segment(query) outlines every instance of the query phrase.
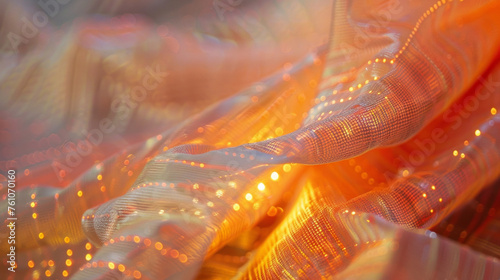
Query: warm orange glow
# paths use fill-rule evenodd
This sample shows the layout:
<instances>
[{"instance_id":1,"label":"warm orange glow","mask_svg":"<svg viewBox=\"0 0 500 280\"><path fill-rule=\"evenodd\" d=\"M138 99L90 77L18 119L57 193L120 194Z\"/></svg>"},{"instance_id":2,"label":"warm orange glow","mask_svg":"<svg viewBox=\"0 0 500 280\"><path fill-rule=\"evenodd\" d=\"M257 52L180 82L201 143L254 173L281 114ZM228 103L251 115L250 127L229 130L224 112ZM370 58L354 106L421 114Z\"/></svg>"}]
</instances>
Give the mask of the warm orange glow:
<instances>
[{"instance_id":1,"label":"warm orange glow","mask_svg":"<svg viewBox=\"0 0 500 280\"><path fill-rule=\"evenodd\" d=\"M47 1L0 1L3 44L0 50L0 87L3 109L0 113L0 190L2 194L4 222L16 240L5 239L3 251L15 253L17 273L0 272L1 278L40 279L135 279L188 278L283 279L417 278L462 279L488 278L500 280L500 252L495 228L500 208L500 195L494 182L500 180L500 59L500 1L431 0L417 1L378 0L374 1L293 0L268 1L216 0L173 4L156 1L116 1L111 5L82 0L77 6ZM15 257L3 254L4 261Z\"/></svg>"}]
</instances>

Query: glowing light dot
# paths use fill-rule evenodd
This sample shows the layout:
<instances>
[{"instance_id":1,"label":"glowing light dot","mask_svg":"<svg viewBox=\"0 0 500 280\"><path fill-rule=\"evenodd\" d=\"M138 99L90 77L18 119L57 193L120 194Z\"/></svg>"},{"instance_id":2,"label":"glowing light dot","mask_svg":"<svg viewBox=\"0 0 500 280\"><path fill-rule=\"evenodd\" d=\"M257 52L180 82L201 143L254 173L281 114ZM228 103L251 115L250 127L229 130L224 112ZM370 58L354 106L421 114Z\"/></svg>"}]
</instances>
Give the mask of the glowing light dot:
<instances>
[{"instance_id":1,"label":"glowing light dot","mask_svg":"<svg viewBox=\"0 0 500 280\"><path fill-rule=\"evenodd\" d=\"M271 217L276 216L276 215L278 211L279 210L275 207L274 206L270 207L270 208L267 213L267 215Z\"/></svg>"},{"instance_id":2,"label":"glowing light dot","mask_svg":"<svg viewBox=\"0 0 500 280\"><path fill-rule=\"evenodd\" d=\"M185 263L187 260L187 256L185 254L181 254L178 259L180 259L178 260L182 263Z\"/></svg>"},{"instance_id":3,"label":"glowing light dot","mask_svg":"<svg viewBox=\"0 0 500 280\"><path fill-rule=\"evenodd\" d=\"M46 276L49 277L51 276L51 272L48 270L46 270L45 273Z\"/></svg>"},{"instance_id":4,"label":"glowing light dot","mask_svg":"<svg viewBox=\"0 0 500 280\"><path fill-rule=\"evenodd\" d=\"M465 154L463 153L462 152L460 156L462 157L460 158L465 158Z\"/></svg>"},{"instance_id":5,"label":"glowing light dot","mask_svg":"<svg viewBox=\"0 0 500 280\"><path fill-rule=\"evenodd\" d=\"M224 192L222 189L220 189L216 191L216 196L220 198L221 197L223 196Z\"/></svg>"},{"instance_id":6,"label":"glowing light dot","mask_svg":"<svg viewBox=\"0 0 500 280\"><path fill-rule=\"evenodd\" d=\"M68 266L71 266L72 264L72 263L71 259L67 259L65 263L67 267Z\"/></svg>"},{"instance_id":7,"label":"glowing light dot","mask_svg":"<svg viewBox=\"0 0 500 280\"><path fill-rule=\"evenodd\" d=\"M357 213L354 211L353 210L351 214L354 215Z\"/></svg>"},{"instance_id":8,"label":"glowing light dot","mask_svg":"<svg viewBox=\"0 0 500 280\"><path fill-rule=\"evenodd\" d=\"M495 108L491 108L491 113L492 115L496 115L497 113L497 109Z\"/></svg>"},{"instance_id":9,"label":"glowing light dot","mask_svg":"<svg viewBox=\"0 0 500 280\"><path fill-rule=\"evenodd\" d=\"M35 213L32 214L33 219L36 219L37 218L37 214Z\"/></svg>"},{"instance_id":10,"label":"glowing light dot","mask_svg":"<svg viewBox=\"0 0 500 280\"><path fill-rule=\"evenodd\" d=\"M156 242L155 244L155 248L158 250L162 250L163 248L163 244L159 242Z\"/></svg>"},{"instance_id":11,"label":"glowing light dot","mask_svg":"<svg viewBox=\"0 0 500 280\"><path fill-rule=\"evenodd\" d=\"M140 237L138 236L134 236L134 238L133 238L135 243L139 243L140 241Z\"/></svg>"},{"instance_id":12,"label":"glowing light dot","mask_svg":"<svg viewBox=\"0 0 500 280\"><path fill-rule=\"evenodd\" d=\"M35 267L34 266L34 262L30 260L28 263L28 266L31 268Z\"/></svg>"},{"instance_id":13,"label":"glowing light dot","mask_svg":"<svg viewBox=\"0 0 500 280\"><path fill-rule=\"evenodd\" d=\"M431 186L432 190L435 190L437 188L433 185Z\"/></svg>"},{"instance_id":14,"label":"glowing light dot","mask_svg":"<svg viewBox=\"0 0 500 280\"><path fill-rule=\"evenodd\" d=\"M271 179L274 181L278 180L279 178L279 174L277 172L273 172L271 175Z\"/></svg>"},{"instance_id":15,"label":"glowing light dot","mask_svg":"<svg viewBox=\"0 0 500 280\"><path fill-rule=\"evenodd\" d=\"M65 244L66 243L69 243L70 241L70 239L67 235L64 239Z\"/></svg>"},{"instance_id":16,"label":"glowing light dot","mask_svg":"<svg viewBox=\"0 0 500 280\"><path fill-rule=\"evenodd\" d=\"M49 260L48 263L48 264L50 267L54 266L54 261L53 260Z\"/></svg>"},{"instance_id":17,"label":"glowing light dot","mask_svg":"<svg viewBox=\"0 0 500 280\"><path fill-rule=\"evenodd\" d=\"M88 241L85 246L86 249L89 250L93 247L92 246Z\"/></svg>"},{"instance_id":18,"label":"glowing light dot","mask_svg":"<svg viewBox=\"0 0 500 280\"><path fill-rule=\"evenodd\" d=\"M118 264L118 269L120 272L124 272L125 270L125 266L121 264L119 266Z\"/></svg>"},{"instance_id":19,"label":"glowing light dot","mask_svg":"<svg viewBox=\"0 0 500 280\"><path fill-rule=\"evenodd\" d=\"M170 253L171 257L176 258L178 258L179 254L179 253L178 251L174 249L175 250L171 250Z\"/></svg>"},{"instance_id":20,"label":"glowing light dot","mask_svg":"<svg viewBox=\"0 0 500 280\"><path fill-rule=\"evenodd\" d=\"M435 211L432 209L431 208L430 213L433 213Z\"/></svg>"},{"instance_id":21,"label":"glowing light dot","mask_svg":"<svg viewBox=\"0 0 500 280\"><path fill-rule=\"evenodd\" d=\"M83 193L82 191L78 191L77 195L79 196L77 197L82 197Z\"/></svg>"},{"instance_id":22,"label":"glowing light dot","mask_svg":"<svg viewBox=\"0 0 500 280\"><path fill-rule=\"evenodd\" d=\"M283 167L284 172L290 172L291 168L291 165L289 164L285 164Z\"/></svg>"},{"instance_id":23,"label":"glowing light dot","mask_svg":"<svg viewBox=\"0 0 500 280\"><path fill-rule=\"evenodd\" d=\"M136 270L133 274L134 278L139 279L142 277L141 273L140 272Z\"/></svg>"},{"instance_id":24,"label":"glowing light dot","mask_svg":"<svg viewBox=\"0 0 500 280\"><path fill-rule=\"evenodd\" d=\"M85 258L88 262L89 261L92 259L92 255L90 254L86 254Z\"/></svg>"},{"instance_id":25,"label":"glowing light dot","mask_svg":"<svg viewBox=\"0 0 500 280\"><path fill-rule=\"evenodd\" d=\"M35 202L31 202L30 205L33 209L35 206Z\"/></svg>"},{"instance_id":26,"label":"glowing light dot","mask_svg":"<svg viewBox=\"0 0 500 280\"><path fill-rule=\"evenodd\" d=\"M204 168L205 165L202 163L200 165L201 168Z\"/></svg>"},{"instance_id":27,"label":"glowing light dot","mask_svg":"<svg viewBox=\"0 0 500 280\"><path fill-rule=\"evenodd\" d=\"M240 208L239 204L234 204L233 207L234 210L236 211L240 210Z\"/></svg>"},{"instance_id":28,"label":"glowing light dot","mask_svg":"<svg viewBox=\"0 0 500 280\"><path fill-rule=\"evenodd\" d=\"M73 253L71 249L68 249L67 251L67 255L70 256L72 256Z\"/></svg>"},{"instance_id":29,"label":"glowing light dot","mask_svg":"<svg viewBox=\"0 0 500 280\"><path fill-rule=\"evenodd\" d=\"M98 180L102 180L102 176L100 173L97 177Z\"/></svg>"},{"instance_id":30,"label":"glowing light dot","mask_svg":"<svg viewBox=\"0 0 500 280\"><path fill-rule=\"evenodd\" d=\"M476 136L480 136L481 135L481 131L480 130L476 130L475 133Z\"/></svg>"},{"instance_id":31,"label":"glowing light dot","mask_svg":"<svg viewBox=\"0 0 500 280\"><path fill-rule=\"evenodd\" d=\"M253 197L252 194L248 193L245 195L246 200L250 201L250 199L251 201Z\"/></svg>"},{"instance_id":32,"label":"glowing light dot","mask_svg":"<svg viewBox=\"0 0 500 280\"><path fill-rule=\"evenodd\" d=\"M63 270L62 274L65 278L66 277L68 276L68 272L65 270Z\"/></svg>"},{"instance_id":33,"label":"glowing light dot","mask_svg":"<svg viewBox=\"0 0 500 280\"><path fill-rule=\"evenodd\" d=\"M454 156L458 156L458 151L456 150L454 150L453 153Z\"/></svg>"},{"instance_id":34,"label":"glowing light dot","mask_svg":"<svg viewBox=\"0 0 500 280\"><path fill-rule=\"evenodd\" d=\"M441 198L439 198L439 202L442 202L444 200Z\"/></svg>"},{"instance_id":35,"label":"glowing light dot","mask_svg":"<svg viewBox=\"0 0 500 280\"><path fill-rule=\"evenodd\" d=\"M38 236L39 236L39 239L43 239L44 237L44 235L41 231Z\"/></svg>"},{"instance_id":36,"label":"glowing light dot","mask_svg":"<svg viewBox=\"0 0 500 280\"><path fill-rule=\"evenodd\" d=\"M428 196L424 193L422 196L425 198Z\"/></svg>"},{"instance_id":37,"label":"glowing light dot","mask_svg":"<svg viewBox=\"0 0 500 280\"><path fill-rule=\"evenodd\" d=\"M109 261L108 266L110 269L115 269L115 264L111 262L110 263Z\"/></svg>"}]
</instances>

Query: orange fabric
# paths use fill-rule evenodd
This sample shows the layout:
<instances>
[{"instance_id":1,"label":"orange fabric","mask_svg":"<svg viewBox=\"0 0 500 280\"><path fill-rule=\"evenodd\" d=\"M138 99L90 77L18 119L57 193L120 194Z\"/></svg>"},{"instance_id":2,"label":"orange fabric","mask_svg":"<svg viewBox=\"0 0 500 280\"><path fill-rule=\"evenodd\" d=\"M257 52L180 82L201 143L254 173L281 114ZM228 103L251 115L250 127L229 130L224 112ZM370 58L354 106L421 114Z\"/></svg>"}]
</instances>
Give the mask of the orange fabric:
<instances>
[{"instance_id":1,"label":"orange fabric","mask_svg":"<svg viewBox=\"0 0 500 280\"><path fill-rule=\"evenodd\" d=\"M500 278L499 243L496 227L500 202L495 181L500 176L500 87L498 1L332 1L191 1L176 5L149 1L139 4L126 1L111 8L93 1L57 5L59 9L45 26L26 38L27 23L19 25L6 12L0 75L2 159L1 216L6 225L16 216L16 274L7 271L10 246L6 241L0 244L5 266L0 274L7 279L55 278L98 279L492 279ZM14 213L8 212L9 170L16 170L16 201ZM14 11L30 19L30 10L5 1L6 11ZM113 14L114 18L90 17L95 12ZM11 230L5 225L0 234L8 236ZM62 24L80 13L80 19ZM125 13L134 8L139 14Z\"/></svg>"}]
</instances>

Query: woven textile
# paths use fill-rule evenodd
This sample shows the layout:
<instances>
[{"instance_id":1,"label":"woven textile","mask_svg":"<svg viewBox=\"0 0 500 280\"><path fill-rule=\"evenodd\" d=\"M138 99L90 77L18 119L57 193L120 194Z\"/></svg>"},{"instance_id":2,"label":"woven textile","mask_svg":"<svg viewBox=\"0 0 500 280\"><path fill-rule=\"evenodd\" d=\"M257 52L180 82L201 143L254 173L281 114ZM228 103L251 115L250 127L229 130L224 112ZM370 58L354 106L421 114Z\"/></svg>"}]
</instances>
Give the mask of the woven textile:
<instances>
[{"instance_id":1,"label":"woven textile","mask_svg":"<svg viewBox=\"0 0 500 280\"><path fill-rule=\"evenodd\" d=\"M245 1L241 0L189 1L175 4L158 1L53 1L32 4L3 0L0 67L0 171L0 217L5 224L1 227L2 279L500 279L500 255L498 179L500 175L500 29L500 2L491 0L388 1L382 0L339 1L301 0ZM7 226L15 216L15 265L10 261L12 227ZM15 207L8 209L11 185L10 173L15 172Z\"/></svg>"}]
</instances>

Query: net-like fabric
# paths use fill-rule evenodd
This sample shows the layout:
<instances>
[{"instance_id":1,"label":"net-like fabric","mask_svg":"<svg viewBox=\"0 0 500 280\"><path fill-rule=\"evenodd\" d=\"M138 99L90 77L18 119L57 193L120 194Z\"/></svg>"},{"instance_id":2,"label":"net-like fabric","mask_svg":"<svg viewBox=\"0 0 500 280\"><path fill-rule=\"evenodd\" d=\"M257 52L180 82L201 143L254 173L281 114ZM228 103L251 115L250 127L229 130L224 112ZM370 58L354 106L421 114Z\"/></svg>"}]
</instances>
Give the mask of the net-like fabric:
<instances>
[{"instance_id":1,"label":"net-like fabric","mask_svg":"<svg viewBox=\"0 0 500 280\"><path fill-rule=\"evenodd\" d=\"M0 75L2 156L0 170L17 170L16 205L16 273L7 271L8 242L0 244L5 267L0 272L7 279L193 279L500 279L500 238L498 234L500 195L494 181L500 176L500 66L498 58L500 38L499 1L381 1L223 1L170 4L149 1L139 4L128 1L109 6L92 1L63 5L47 26L13 48L11 34L24 31L7 11L4 15L4 36ZM2 179L0 217L8 225L7 178ZM31 10L7 1L4 10L28 16ZM112 19L88 16L97 12L119 15ZM124 13L138 8L148 18ZM9 227L2 226L0 234L8 237ZM63 23L80 13L81 19Z\"/></svg>"}]
</instances>

